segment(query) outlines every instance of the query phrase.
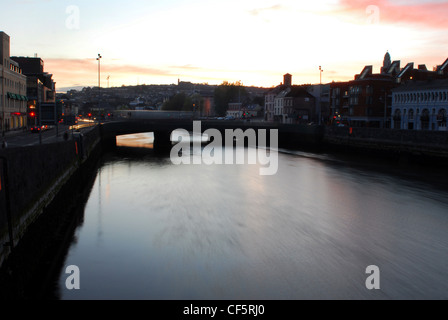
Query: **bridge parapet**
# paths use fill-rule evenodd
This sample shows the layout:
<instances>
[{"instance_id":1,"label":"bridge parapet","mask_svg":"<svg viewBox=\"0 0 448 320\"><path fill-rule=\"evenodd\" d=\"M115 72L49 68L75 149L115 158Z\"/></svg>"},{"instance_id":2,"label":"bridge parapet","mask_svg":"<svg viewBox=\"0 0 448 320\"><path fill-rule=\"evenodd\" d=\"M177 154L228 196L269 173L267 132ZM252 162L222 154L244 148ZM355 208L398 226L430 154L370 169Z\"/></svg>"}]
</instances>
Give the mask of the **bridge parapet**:
<instances>
[{"instance_id":1,"label":"bridge parapet","mask_svg":"<svg viewBox=\"0 0 448 320\"><path fill-rule=\"evenodd\" d=\"M299 125L287 125L269 122L226 121L224 120L205 120L200 121L201 133L209 129L215 129L224 134L226 130L235 130L240 129L244 131L252 128L257 133L261 130L265 130L269 133L272 130L278 130L279 136L279 145L289 145L293 146L310 145L315 145L319 144L323 137L324 132L323 127L319 126ZM103 139L108 139L112 142L118 136L123 135L149 132L153 132L155 137L164 137L165 143L157 143L155 144L167 146L170 141L167 137L174 131L181 129L191 132L194 130L194 124L196 120L192 119L172 118L134 118L130 117L102 124L102 130Z\"/></svg>"}]
</instances>

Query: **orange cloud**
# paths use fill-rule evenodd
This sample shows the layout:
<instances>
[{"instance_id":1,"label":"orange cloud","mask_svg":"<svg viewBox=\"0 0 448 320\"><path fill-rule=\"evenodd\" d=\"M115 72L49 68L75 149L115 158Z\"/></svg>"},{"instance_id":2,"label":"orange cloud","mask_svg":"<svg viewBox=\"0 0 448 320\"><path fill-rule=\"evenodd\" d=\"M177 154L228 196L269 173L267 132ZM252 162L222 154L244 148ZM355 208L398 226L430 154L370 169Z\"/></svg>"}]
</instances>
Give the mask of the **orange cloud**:
<instances>
[{"instance_id":1,"label":"orange cloud","mask_svg":"<svg viewBox=\"0 0 448 320\"><path fill-rule=\"evenodd\" d=\"M376 6L379 10L379 19L380 23L395 24L406 24L424 26L435 29L444 29L448 28L448 19L445 18L448 16L448 3L444 2L430 2L404 1L380 0L340 0L341 11L349 13L358 14L366 19L370 13L366 11L369 6Z\"/></svg>"},{"instance_id":2,"label":"orange cloud","mask_svg":"<svg viewBox=\"0 0 448 320\"><path fill-rule=\"evenodd\" d=\"M98 61L95 59L45 59L45 72L53 74L53 78L59 87L71 86L74 83L81 83L86 86L91 85L96 85L98 77ZM129 75L154 76L170 76L173 74L168 70L163 70L145 66L125 65L116 64L116 62L109 64L102 61L101 66L101 73L104 75L112 75L116 79L129 77Z\"/></svg>"}]
</instances>

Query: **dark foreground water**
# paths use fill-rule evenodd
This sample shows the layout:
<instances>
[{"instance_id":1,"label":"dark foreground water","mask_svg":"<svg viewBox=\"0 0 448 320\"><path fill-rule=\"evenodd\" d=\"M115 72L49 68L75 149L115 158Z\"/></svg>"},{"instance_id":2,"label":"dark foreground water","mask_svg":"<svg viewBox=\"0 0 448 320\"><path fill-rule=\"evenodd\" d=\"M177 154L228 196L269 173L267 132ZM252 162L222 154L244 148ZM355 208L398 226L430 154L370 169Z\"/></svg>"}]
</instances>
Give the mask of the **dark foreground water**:
<instances>
[{"instance_id":1,"label":"dark foreground water","mask_svg":"<svg viewBox=\"0 0 448 320\"><path fill-rule=\"evenodd\" d=\"M271 176L260 176L259 165L173 165L168 157L155 157L150 154L122 152L107 156L98 173L84 212L84 222L77 230L60 273L57 294L62 299L283 299L448 299L448 192L445 188L446 178L428 169L404 168L397 164L389 164L363 160L359 162L332 156L284 150L279 155L278 174ZM76 265L80 271L80 290L67 290L65 266ZM380 290L367 290L366 285L366 268L372 264L379 268ZM125 139L129 144L145 146L148 142L140 135Z\"/></svg>"}]
</instances>

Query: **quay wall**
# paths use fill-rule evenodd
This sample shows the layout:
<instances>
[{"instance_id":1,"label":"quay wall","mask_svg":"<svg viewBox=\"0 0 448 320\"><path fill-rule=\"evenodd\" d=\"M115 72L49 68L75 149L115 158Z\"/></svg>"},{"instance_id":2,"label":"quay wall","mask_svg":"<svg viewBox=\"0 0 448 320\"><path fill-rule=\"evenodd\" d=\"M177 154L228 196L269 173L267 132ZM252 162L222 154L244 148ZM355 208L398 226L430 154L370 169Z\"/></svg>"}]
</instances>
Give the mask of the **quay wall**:
<instances>
[{"instance_id":1,"label":"quay wall","mask_svg":"<svg viewBox=\"0 0 448 320\"><path fill-rule=\"evenodd\" d=\"M412 158L418 160L426 160L436 164L448 165L448 131L426 131L361 128L337 127L326 127L324 133L322 140L322 146L324 151L332 151L348 153L359 153L382 156L400 158Z\"/></svg>"},{"instance_id":2,"label":"quay wall","mask_svg":"<svg viewBox=\"0 0 448 320\"><path fill-rule=\"evenodd\" d=\"M25 234L28 228L41 214L46 207L53 201L60 190L79 169L93 156L99 159L99 151L101 139L99 127L95 127L81 135L76 135L71 139L62 142L17 148L8 148L0 150L0 266Z\"/></svg>"}]
</instances>

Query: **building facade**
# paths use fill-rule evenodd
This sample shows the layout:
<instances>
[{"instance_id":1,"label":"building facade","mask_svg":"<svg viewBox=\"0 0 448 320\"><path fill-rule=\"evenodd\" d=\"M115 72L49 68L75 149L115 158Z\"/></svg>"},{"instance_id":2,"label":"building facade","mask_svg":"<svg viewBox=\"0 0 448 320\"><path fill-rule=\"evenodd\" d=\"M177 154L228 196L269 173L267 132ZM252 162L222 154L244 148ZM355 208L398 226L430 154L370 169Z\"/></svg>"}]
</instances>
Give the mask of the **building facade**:
<instances>
[{"instance_id":1,"label":"building facade","mask_svg":"<svg viewBox=\"0 0 448 320\"><path fill-rule=\"evenodd\" d=\"M265 109L265 121L272 122L277 121L281 121L281 113L280 109L282 108L278 104L282 102L277 95L279 95L290 87L292 86L292 75L288 73L283 76L283 83L269 90L265 95L265 103L264 101Z\"/></svg>"},{"instance_id":2,"label":"building facade","mask_svg":"<svg viewBox=\"0 0 448 320\"><path fill-rule=\"evenodd\" d=\"M383 66L380 73L374 74L372 66L365 66L361 73L355 76L354 80L346 82L332 82L330 92L330 110L331 118L338 123L343 123L355 127L365 127L390 128L400 126L394 118L400 117L395 113L398 106L392 111L392 93L394 89L404 86L409 82L418 81L428 81L448 78L448 59L443 63L432 70L428 70L425 65L419 65L416 69L413 62L407 64L404 68L400 68L400 60L392 61L388 52L384 56ZM414 123L410 121L409 128L415 128ZM437 127L436 123L433 124Z\"/></svg>"},{"instance_id":3,"label":"building facade","mask_svg":"<svg viewBox=\"0 0 448 320\"><path fill-rule=\"evenodd\" d=\"M333 82L330 86L330 112L331 118L339 123L345 124L354 127L365 127L386 128L390 128L391 102L391 90L398 85L395 79L396 74L400 71L400 61L391 62L389 52L385 57L381 73L373 74L373 66L365 66L361 73L355 76L354 80L346 82Z\"/></svg>"},{"instance_id":4,"label":"building facade","mask_svg":"<svg viewBox=\"0 0 448 320\"><path fill-rule=\"evenodd\" d=\"M244 111L243 109L243 105L241 102L238 102L234 103L229 103L228 105L228 109L226 115L230 117L233 117L237 119L241 119L243 116Z\"/></svg>"},{"instance_id":5,"label":"building facade","mask_svg":"<svg viewBox=\"0 0 448 320\"><path fill-rule=\"evenodd\" d=\"M447 131L448 95L448 79L437 79L439 80L415 81L410 81L393 90L392 113L392 128L396 129L413 130L418 130Z\"/></svg>"},{"instance_id":6,"label":"building facade","mask_svg":"<svg viewBox=\"0 0 448 320\"><path fill-rule=\"evenodd\" d=\"M22 69L18 63L11 59L10 54L10 38L5 32L0 32L0 78L1 83L0 88L0 129L3 135L7 131L14 130L18 130L27 128L27 77L22 73Z\"/></svg>"},{"instance_id":7,"label":"building facade","mask_svg":"<svg viewBox=\"0 0 448 320\"><path fill-rule=\"evenodd\" d=\"M53 75L44 71L44 61L38 57L11 57L11 59L20 65L23 73L27 78L27 89L26 93L28 100L27 108L28 122L32 125L38 124L39 112L39 107L43 105L53 105L56 109L56 84L52 78Z\"/></svg>"},{"instance_id":8,"label":"building facade","mask_svg":"<svg viewBox=\"0 0 448 320\"><path fill-rule=\"evenodd\" d=\"M289 124L307 124L312 122L317 123L319 116L319 112L316 106L317 99L312 95L308 91L309 87L305 86L291 86L287 91L281 102L278 104L282 106L282 123Z\"/></svg>"},{"instance_id":9,"label":"building facade","mask_svg":"<svg viewBox=\"0 0 448 320\"><path fill-rule=\"evenodd\" d=\"M272 122L274 121L275 117L275 99L277 95L281 92L281 87L277 87L268 91L265 96L265 121Z\"/></svg>"},{"instance_id":10,"label":"building facade","mask_svg":"<svg viewBox=\"0 0 448 320\"><path fill-rule=\"evenodd\" d=\"M315 100L316 106L315 105L316 112L320 120L320 124L325 124L329 122L330 114L330 84L320 84L318 85L311 85L307 87L307 91L313 96Z\"/></svg>"}]
</instances>

